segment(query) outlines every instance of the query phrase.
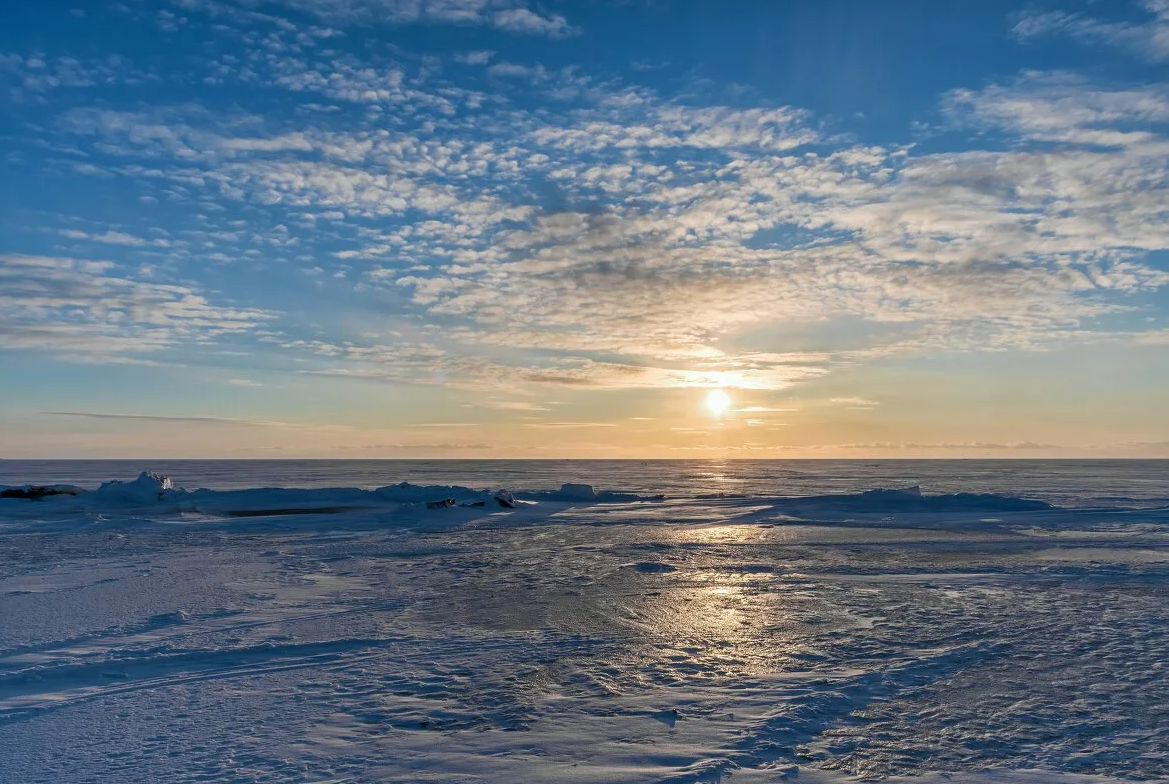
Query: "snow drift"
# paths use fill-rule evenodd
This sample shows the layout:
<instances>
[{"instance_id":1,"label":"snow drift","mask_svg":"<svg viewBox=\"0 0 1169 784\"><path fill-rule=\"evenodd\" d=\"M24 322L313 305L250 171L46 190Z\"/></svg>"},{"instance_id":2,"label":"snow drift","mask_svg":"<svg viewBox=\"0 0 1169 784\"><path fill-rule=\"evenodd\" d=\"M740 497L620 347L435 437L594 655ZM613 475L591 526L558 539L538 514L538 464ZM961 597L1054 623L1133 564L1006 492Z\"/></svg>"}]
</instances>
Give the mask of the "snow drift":
<instances>
[{"instance_id":1,"label":"snow drift","mask_svg":"<svg viewBox=\"0 0 1169 784\"><path fill-rule=\"evenodd\" d=\"M1041 511L1053 509L1052 505L1047 502L1005 495L967 493L924 495L919 486L900 489L875 489L853 494L809 496L779 499L778 506L801 512L816 511L837 511L872 514L918 512L949 513L972 512L984 513Z\"/></svg>"}]
</instances>

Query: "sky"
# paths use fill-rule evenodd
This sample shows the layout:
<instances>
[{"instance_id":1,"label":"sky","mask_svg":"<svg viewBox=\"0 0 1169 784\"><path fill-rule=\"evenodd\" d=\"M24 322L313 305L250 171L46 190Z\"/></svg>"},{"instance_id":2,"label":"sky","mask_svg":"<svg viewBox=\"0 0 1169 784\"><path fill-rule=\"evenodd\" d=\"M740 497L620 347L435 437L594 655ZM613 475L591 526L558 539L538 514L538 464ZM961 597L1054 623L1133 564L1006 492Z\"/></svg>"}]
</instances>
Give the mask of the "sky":
<instances>
[{"instance_id":1,"label":"sky","mask_svg":"<svg viewBox=\"0 0 1169 784\"><path fill-rule=\"evenodd\" d=\"M0 457L472 457L476 458L1169 457L1169 0L1086 2L741 0L11 0L0 10Z\"/></svg>"}]
</instances>

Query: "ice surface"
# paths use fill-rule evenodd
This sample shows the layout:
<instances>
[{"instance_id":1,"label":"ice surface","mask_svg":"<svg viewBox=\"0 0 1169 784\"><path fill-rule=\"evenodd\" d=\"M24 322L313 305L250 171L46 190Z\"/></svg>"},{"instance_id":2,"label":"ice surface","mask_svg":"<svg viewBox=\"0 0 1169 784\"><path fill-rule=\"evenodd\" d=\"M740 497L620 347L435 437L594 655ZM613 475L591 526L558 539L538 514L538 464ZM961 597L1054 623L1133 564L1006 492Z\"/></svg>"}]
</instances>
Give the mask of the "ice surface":
<instances>
[{"instance_id":1,"label":"ice surface","mask_svg":"<svg viewBox=\"0 0 1169 784\"><path fill-rule=\"evenodd\" d=\"M1056 507L1011 496L893 490L798 497L669 498L582 487L511 494L457 486L397 484L377 489L184 490L150 474L74 496L0 500L0 782L209 781L294 782L825 782L880 778L924 784L1078 784L1169 779L1169 509Z\"/></svg>"}]
</instances>

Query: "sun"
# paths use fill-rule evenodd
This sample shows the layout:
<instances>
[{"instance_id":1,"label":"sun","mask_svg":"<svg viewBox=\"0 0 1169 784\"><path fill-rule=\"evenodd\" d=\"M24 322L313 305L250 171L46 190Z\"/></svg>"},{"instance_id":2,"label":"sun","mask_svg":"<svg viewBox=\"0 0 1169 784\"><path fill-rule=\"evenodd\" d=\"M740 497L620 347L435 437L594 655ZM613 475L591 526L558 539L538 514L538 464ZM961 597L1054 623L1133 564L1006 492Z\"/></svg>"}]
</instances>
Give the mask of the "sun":
<instances>
[{"instance_id":1,"label":"sun","mask_svg":"<svg viewBox=\"0 0 1169 784\"><path fill-rule=\"evenodd\" d=\"M716 417L720 417L726 413L730 408L732 404L732 400L729 394L723 389L711 389L708 393L705 399L705 406L709 413Z\"/></svg>"}]
</instances>

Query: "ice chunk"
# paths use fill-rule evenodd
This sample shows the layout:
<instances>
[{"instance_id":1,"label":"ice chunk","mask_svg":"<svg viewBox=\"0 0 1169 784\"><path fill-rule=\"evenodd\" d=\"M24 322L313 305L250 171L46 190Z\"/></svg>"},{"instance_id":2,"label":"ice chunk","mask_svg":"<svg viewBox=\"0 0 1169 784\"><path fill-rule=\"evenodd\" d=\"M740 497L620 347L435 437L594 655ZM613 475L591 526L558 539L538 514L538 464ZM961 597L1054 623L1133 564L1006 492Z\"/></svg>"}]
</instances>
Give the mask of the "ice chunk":
<instances>
[{"instance_id":1,"label":"ice chunk","mask_svg":"<svg viewBox=\"0 0 1169 784\"><path fill-rule=\"evenodd\" d=\"M129 482L114 480L104 483L96 490L86 495L89 500L111 501L135 504L145 504L154 503L167 498L172 498L184 492L181 488L175 488L170 477L143 471L136 480Z\"/></svg>"},{"instance_id":2,"label":"ice chunk","mask_svg":"<svg viewBox=\"0 0 1169 784\"><path fill-rule=\"evenodd\" d=\"M484 492L461 486L422 486L402 482L398 484L382 487L374 491L381 500L402 503L429 503L435 500L436 494L440 499L453 498L456 502L478 500L484 497Z\"/></svg>"},{"instance_id":3,"label":"ice chunk","mask_svg":"<svg viewBox=\"0 0 1169 784\"><path fill-rule=\"evenodd\" d=\"M917 485L900 489L875 489L867 491L863 494L869 497L892 498L922 498L922 493L920 485Z\"/></svg>"},{"instance_id":4,"label":"ice chunk","mask_svg":"<svg viewBox=\"0 0 1169 784\"><path fill-rule=\"evenodd\" d=\"M556 500L579 501L591 501L596 500L597 496L593 486L587 484L565 483L560 488L552 497Z\"/></svg>"},{"instance_id":5,"label":"ice chunk","mask_svg":"<svg viewBox=\"0 0 1169 784\"><path fill-rule=\"evenodd\" d=\"M524 491L515 495L525 501L568 503L615 503L661 501L665 499L665 495L646 495L609 491L596 491L592 485L580 483L565 483L556 491Z\"/></svg>"}]
</instances>

